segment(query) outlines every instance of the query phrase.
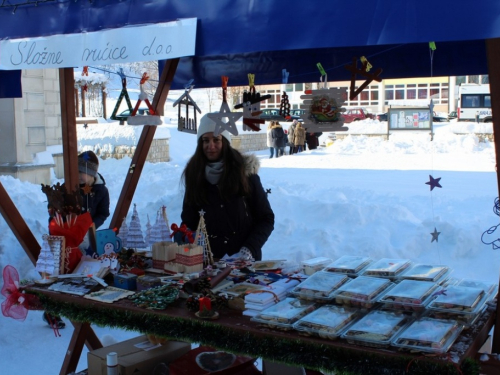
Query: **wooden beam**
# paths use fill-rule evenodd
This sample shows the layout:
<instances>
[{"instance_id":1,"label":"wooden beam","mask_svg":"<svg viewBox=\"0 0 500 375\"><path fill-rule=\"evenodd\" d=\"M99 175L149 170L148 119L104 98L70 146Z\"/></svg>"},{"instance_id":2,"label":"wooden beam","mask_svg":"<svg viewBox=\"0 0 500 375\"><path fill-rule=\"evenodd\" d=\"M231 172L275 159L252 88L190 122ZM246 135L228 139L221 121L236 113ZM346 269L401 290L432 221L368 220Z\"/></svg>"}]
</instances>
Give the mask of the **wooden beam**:
<instances>
[{"instance_id":1,"label":"wooden beam","mask_svg":"<svg viewBox=\"0 0 500 375\"><path fill-rule=\"evenodd\" d=\"M17 208L0 181L0 212L28 256L33 264L36 264L41 247L40 245L22 217Z\"/></svg>"},{"instance_id":2,"label":"wooden beam","mask_svg":"<svg viewBox=\"0 0 500 375\"><path fill-rule=\"evenodd\" d=\"M144 126L133 157L120 195L110 224L110 228L115 228L119 229L128 212L140 177L156 130L156 126ZM175 59L167 60L166 64L159 81L158 87L155 93L152 104L156 114L163 115L163 109L178 65L179 59Z\"/></svg>"},{"instance_id":3,"label":"wooden beam","mask_svg":"<svg viewBox=\"0 0 500 375\"><path fill-rule=\"evenodd\" d=\"M500 197L500 175L498 169L500 165L500 38L486 40L486 44L488 65L490 88L493 123L493 132L496 160L497 182ZM500 353L500 304L497 303L497 307L495 325L493 334L492 353Z\"/></svg>"},{"instance_id":4,"label":"wooden beam","mask_svg":"<svg viewBox=\"0 0 500 375\"><path fill-rule=\"evenodd\" d=\"M77 138L75 108L74 85L74 75L73 68L59 68L59 75L60 92L61 106L62 137L63 153L64 175L65 184L68 190L74 190L78 188L79 184L78 175L78 157Z\"/></svg>"}]
</instances>

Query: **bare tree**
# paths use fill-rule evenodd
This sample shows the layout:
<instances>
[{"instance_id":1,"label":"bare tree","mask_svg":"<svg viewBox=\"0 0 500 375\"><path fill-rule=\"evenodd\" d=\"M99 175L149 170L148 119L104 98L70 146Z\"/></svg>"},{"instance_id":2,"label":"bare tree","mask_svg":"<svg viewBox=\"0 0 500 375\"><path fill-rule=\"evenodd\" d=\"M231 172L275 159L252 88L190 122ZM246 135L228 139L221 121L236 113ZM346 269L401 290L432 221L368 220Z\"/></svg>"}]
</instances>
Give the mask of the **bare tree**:
<instances>
[{"instance_id":1,"label":"bare tree","mask_svg":"<svg viewBox=\"0 0 500 375\"><path fill-rule=\"evenodd\" d=\"M206 88L205 91L207 95L208 100L209 112L212 112L212 106L215 100L218 96L217 89L211 88Z\"/></svg>"}]
</instances>

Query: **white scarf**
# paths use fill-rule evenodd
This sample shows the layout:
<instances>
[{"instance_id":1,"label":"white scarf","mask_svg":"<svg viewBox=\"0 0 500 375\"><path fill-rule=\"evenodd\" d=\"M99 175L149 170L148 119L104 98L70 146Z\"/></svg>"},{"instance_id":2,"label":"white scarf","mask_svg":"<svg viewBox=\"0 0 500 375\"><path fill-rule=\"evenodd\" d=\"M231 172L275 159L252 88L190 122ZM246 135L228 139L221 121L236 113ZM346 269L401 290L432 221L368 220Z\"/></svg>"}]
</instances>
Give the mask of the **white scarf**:
<instances>
[{"instance_id":1,"label":"white scarf","mask_svg":"<svg viewBox=\"0 0 500 375\"><path fill-rule=\"evenodd\" d=\"M224 162L220 161L219 162L209 163L206 165L205 170L205 176L207 180L210 184L215 185L218 183L221 176L223 172L223 163Z\"/></svg>"}]
</instances>

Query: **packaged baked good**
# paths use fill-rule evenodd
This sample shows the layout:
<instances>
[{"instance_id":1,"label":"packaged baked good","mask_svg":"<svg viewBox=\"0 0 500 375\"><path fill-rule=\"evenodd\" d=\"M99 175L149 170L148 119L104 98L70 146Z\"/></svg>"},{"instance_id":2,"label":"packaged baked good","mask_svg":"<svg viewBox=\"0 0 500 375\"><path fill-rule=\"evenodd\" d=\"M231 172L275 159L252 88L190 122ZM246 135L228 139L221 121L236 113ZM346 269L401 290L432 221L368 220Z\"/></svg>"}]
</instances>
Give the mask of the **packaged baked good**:
<instances>
[{"instance_id":1,"label":"packaged baked good","mask_svg":"<svg viewBox=\"0 0 500 375\"><path fill-rule=\"evenodd\" d=\"M360 309L331 305L324 305L295 322L292 327L302 335L311 335L333 340L337 339L347 327L360 317L361 313Z\"/></svg>"},{"instance_id":2,"label":"packaged baked good","mask_svg":"<svg viewBox=\"0 0 500 375\"><path fill-rule=\"evenodd\" d=\"M489 295L488 300L490 300L496 298L498 291L498 284L477 280L469 279L462 279L458 281L456 285L459 286L475 288L479 288L484 289L485 293Z\"/></svg>"},{"instance_id":3,"label":"packaged baked good","mask_svg":"<svg viewBox=\"0 0 500 375\"><path fill-rule=\"evenodd\" d=\"M403 280L397 284L380 298L378 301L382 303L387 307L400 310L417 311L423 311L433 295L433 294L439 290L439 285L435 282L412 280Z\"/></svg>"},{"instance_id":4,"label":"packaged baked good","mask_svg":"<svg viewBox=\"0 0 500 375\"><path fill-rule=\"evenodd\" d=\"M302 262L302 266L304 271L304 274L308 275L312 275L317 272L323 270L325 266L332 262L332 258L322 257L316 257Z\"/></svg>"},{"instance_id":5,"label":"packaged baked good","mask_svg":"<svg viewBox=\"0 0 500 375\"><path fill-rule=\"evenodd\" d=\"M389 279L364 276L359 276L339 288L334 294L335 302L339 304L371 309L380 297L388 290L395 285Z\"/></svg>"},{"instance_id":6,"label":"packaged baked good","mask_svg":"<svg viewBox=\"0 0 500 375\"><path fill-rule=\"evenodd\" d=\"M449 267L441 265L418 264L414 264L403 272L400 276L401 279L417 280L422 281L427 281L439 283L443 282L447 278L451 272L451 270Z\"/></svg>"},{"instance_id":7,"label":"packaged baked good","mask_svg":"<svg viewBox=\"0 0 500 375\"><path fill-rule=\"evenodd\" d=\"M292 324L304 316L316 309L316 304L312 301L301 300L297 298L287 297L282 301L266 309L259 314L251 318L251 320L257 322L262 325L273 328L284 330L292 330Z\"/></svg>"},{"instance_id":8,"label":"packaged baked good","mask_svg":"<svg viewBox=\"0 0 500 375\"><path fill-rule=\"evenodd\" d=\"M450 285L443 289L435 299L428 304L426 315L433 318L442 319L452 319L456 320L462 324L467 328L471 326L485 310L488 299L490 295L485 292L482 288L478 288L456 285Z\"/></svg>"},{"instance_id":9,"label":"packaged baked good","mask_svg":"<svg viewBox=\"0 0 500 375\"><path fill-rule=\"evenodd\" d=\"M340 273L345 274L351 277L356 277L373 261L370 257L360 256L355 256L345 255L340 258L329 264L325 267L324 271L329 272Z\"/></svg>"},{"instance_id":10,"label":"packaged baked good","mask_svg":"<svg viewBox=\"0 0 500 375\"><path fill-rule=\"evenodd\" d=\"M383 258L371 264L363 271L361 275L366 276L382 277L394 279L401 274L411 266L411 261L408 259L403 259Z\"/></svg>"},{"instance_id":11,"label":"packaged baked good","mask_svg":"<svg viewBox=\"0 0 500 375\"><path fill-rule=\"evenodd\" d=\"M385 348L390 346L391 342L395 335L413 321L412 317L397 311L373 310L357 321L348 327L342 335L342 338L346 339L351 344L363 345L378 348Z\"/></svg>"},{"instance_id":12,"label":"packaged baked good","mask_svg":"<svg viewBox=\"0 0 500 375\"><path fill-rule=\"evenodd\" d=\"M440 310L448 312L463 313L470 313L479 310L485 302L485 298L486 294L483 289L455 285L451 285L441 290L434 300L430 302L428 309Z\"/></svg>"},{"instance_id":13,"label":"packaged baked good","mask_svg":"<svg viewBox=\"0 0 500 375\"><path fill-rule=\"evenodd\" d=\"M302 299L320 302L327 302L333 300L333 294L337 289L351 280L347 275L332 273L321 271L310 276L304 281L291 290L291 294Z\"/></svg>"},{"instance_id":14,"label":"packaged baked good","mask_svg":"<svg viewBox=\"0 0 500 375\"><path fill-rule=\"evenodd\" d=\"M442 320L425 317L416 320L398 334L396 336L391 343L394 346L410 350L440 354L447 352L463 330L463 326L454 320Z\"/></svg>"}]
</instances>

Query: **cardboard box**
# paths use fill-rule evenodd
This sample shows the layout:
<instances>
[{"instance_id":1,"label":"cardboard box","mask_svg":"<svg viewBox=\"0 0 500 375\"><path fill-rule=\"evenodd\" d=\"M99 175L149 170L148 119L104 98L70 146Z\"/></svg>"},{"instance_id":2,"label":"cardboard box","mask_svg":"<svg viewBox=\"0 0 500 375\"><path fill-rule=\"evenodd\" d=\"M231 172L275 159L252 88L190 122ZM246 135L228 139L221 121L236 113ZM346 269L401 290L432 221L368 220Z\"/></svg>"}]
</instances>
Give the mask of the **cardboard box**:
<instances>
[{"instance_id":1,"label":"cardboard box","mask_svg":"<svg viewBox=\"0 0 500 375\"><path fill-rule=\"evenodd\" d=\"M176 341L168 341L164 344L156 348L146 351L133 345L148 341L147 336L143 335L138 337L92 351L87 353L88 367L88 375L107 375L106 357L109 352L116 352L118 355L118 373L121 375L151 375L155 367L162 362L167 364L187 353L191 350L191 343Z\"/></svg>"},{"instance_id":2,"label":"cardboard box","mask_svg":"<svg viewBox=\"0 0 500 375\"><path fill-rule=\"evenodd\" d=\"M223 375L254 375L261 374L253 363L255 359L250 357L242 356L234 356L234 360L229 367L222 366L223 368L217 371L215 370L212 371L204 369L198 364L197 357L203 353L208 354L212 352L224 355L232 356L232 354L221 352L213 348L204 346L200 346L172 362L169 366L169 371L170 375L208 375L212 374ZM221 365L222 360L220 357L214 360L213 364Z\"/></svg>"}]
</instances>

